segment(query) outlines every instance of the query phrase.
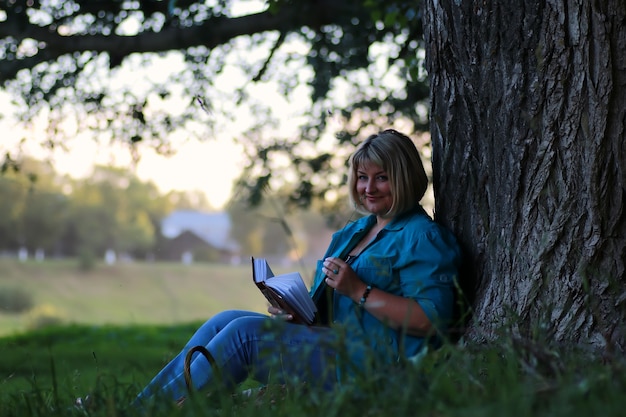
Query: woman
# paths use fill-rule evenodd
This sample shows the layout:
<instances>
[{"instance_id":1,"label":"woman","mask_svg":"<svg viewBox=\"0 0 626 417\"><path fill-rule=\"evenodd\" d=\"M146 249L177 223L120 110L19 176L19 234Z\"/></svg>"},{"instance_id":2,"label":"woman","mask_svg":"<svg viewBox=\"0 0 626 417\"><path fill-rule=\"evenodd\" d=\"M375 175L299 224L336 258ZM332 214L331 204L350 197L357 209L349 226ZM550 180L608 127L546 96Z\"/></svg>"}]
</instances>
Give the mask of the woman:
<instances>
[{"instance_id":1,"label":"woman","mask_svg":"<svg viewBox=\"0 0 626 417\"><path fill-rule=\"evenodd\" d=\"M418 152L410 138L394 130L385 130L366 139L351 156L349 176L350 198L357 211L368 215L348 224L334 235L323 260L319 261L311 293L318 310L317 322L313 327L290 323L291 317L271 306L267 311L274 317L245 311L227 311L217 314L198 329L177 357L165 366L137 397L136 404L142 406L150 399L163 397L178 401L187 395L183 371L184 359L188 350L197 345L206 347L216 361L213 368L201 354L191 360L190 371L194 388L199 389L216 382L233 386L251 377L261 382L303 381L328 388L372 365L385 365L418 354L431 340L435 343L445 331L452 315L454 283L460 258L459 249L453 236L430 219L419 203L426 190L428 181Z\"/></svg>"}]
</instances>

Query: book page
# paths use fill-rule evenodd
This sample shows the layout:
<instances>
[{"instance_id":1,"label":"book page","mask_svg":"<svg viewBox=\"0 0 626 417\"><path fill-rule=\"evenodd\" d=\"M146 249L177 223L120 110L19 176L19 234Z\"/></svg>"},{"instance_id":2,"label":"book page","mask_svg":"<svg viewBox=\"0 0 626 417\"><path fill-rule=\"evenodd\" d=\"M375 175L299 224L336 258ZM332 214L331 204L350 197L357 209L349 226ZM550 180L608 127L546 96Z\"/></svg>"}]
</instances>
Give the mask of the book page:
<instances>
[{"instance_id":1,"label":"book page","mask_svg":"<svg viewBox=\"0 0 626 417\"><path fill-rule=\"evenodd\" d=\"M311 322L315 315L316 307L311 298L301 276L298 272L294 272L275 276L265 282L267 286L272 288L278 293L301 315Z\"/></svg>"},{"instance_id":2,"label":"book page","mask_svg":"<svg viewBox=\"0 0 626 417\"><path fill-rule=\"evenodd\" d=\"M262 258L256 259L252 258L253 273L253 277L255 282L262 282L274 276L274 274L266 260Z\"/></svg>"},{"instance_id":3,"label":"book page","mask_svg":"<svg viewBox=\"0 0 626 417\"><path fill-rule=\"evenodd\" d=\"M288 312L294 316L294 322L301 323L312 324L314 320L317 309L300 274L295 272L275 276L268 263L265 259L261 258L257 259L251 256L252 264L253 281L271 305Z\"/></svg>"}]
</instances>

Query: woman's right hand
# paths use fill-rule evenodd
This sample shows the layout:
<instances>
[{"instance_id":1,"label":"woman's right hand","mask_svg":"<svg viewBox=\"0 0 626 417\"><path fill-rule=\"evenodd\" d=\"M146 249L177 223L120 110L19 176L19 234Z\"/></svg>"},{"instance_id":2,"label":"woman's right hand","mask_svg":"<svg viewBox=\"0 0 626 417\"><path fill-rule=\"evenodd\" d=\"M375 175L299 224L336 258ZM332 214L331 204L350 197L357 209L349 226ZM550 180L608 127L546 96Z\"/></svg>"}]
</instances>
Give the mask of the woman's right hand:
<instances>
[{"instance_id":1,"label":"woman's right hand","mask_svg":"<svg viewBox=\"0 0 626 417\"><path fill-rule=\"evenodd\" d=\"M268 305L268 310L269 314L274 318L289 321L293 320L293 316L292 315L287 313L283 310L278 308L271 305L269 307Z\"/></svg>"}]
</instances>

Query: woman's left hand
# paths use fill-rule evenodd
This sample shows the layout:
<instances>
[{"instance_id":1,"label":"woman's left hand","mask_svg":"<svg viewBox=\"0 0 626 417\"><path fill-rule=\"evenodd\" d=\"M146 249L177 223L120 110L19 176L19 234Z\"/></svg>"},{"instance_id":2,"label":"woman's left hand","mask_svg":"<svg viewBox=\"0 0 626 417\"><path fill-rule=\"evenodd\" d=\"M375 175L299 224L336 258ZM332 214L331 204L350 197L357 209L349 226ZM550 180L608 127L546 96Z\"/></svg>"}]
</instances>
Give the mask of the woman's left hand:
<instances>
[{"instance_id":1,"label":"woman's left hand","mask_svg":"<svg viewBox=\"0 0 626 417\"><path fill-rule=\"evenodd\" d=\"M278 308L271 305L267 307L270 314L272 318L280 319L282 320L289 321L293 320L293 315L289 314L283 310Z\"/></svg>"},{"instance_id":2,"label":"woman's left hand","mask_svg":"<svg viewBox=\"0 0 626 417\"><path fill-rule=\"evenodd\" d=\"M363 291L366 285L357 275L351 267L346 262L339 258L333 257L329 257L324 260L322 269L325 275L326 284L340 293L353 299L358 298Z\"/></svg>"}]
</instances>

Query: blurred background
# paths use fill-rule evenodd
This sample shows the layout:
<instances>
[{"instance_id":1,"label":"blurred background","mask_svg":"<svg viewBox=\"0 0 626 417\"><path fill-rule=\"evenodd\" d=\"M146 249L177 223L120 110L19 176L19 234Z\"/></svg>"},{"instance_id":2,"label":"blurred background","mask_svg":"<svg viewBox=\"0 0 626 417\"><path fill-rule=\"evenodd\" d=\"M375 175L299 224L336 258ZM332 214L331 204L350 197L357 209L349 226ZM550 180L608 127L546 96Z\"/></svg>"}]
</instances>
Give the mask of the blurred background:
<instances>
[{"instance_id":1,"label":"blurred background","mask_svg":"<svg viewBox=\"0 0 626 417\"><path fill-rule=\"evenodd\" d=\"M0 128L2 132L0 190L0 335L59 323L173 323L205 318L226 307L265 311L265 300L251 284L249 256L266 257L276 272L298 270L309 285L317 261L323 254L333 231L357 217L347 203L346 176L347 158L363 137L390 126L411 135L420 150L429 174L428 96L419 3L398 1L337 2L144 0L138 2L112 1L72 1L0 2L1 51ZM432 212L431 191L422 203Z\"/></svg>"}]
</instances>

